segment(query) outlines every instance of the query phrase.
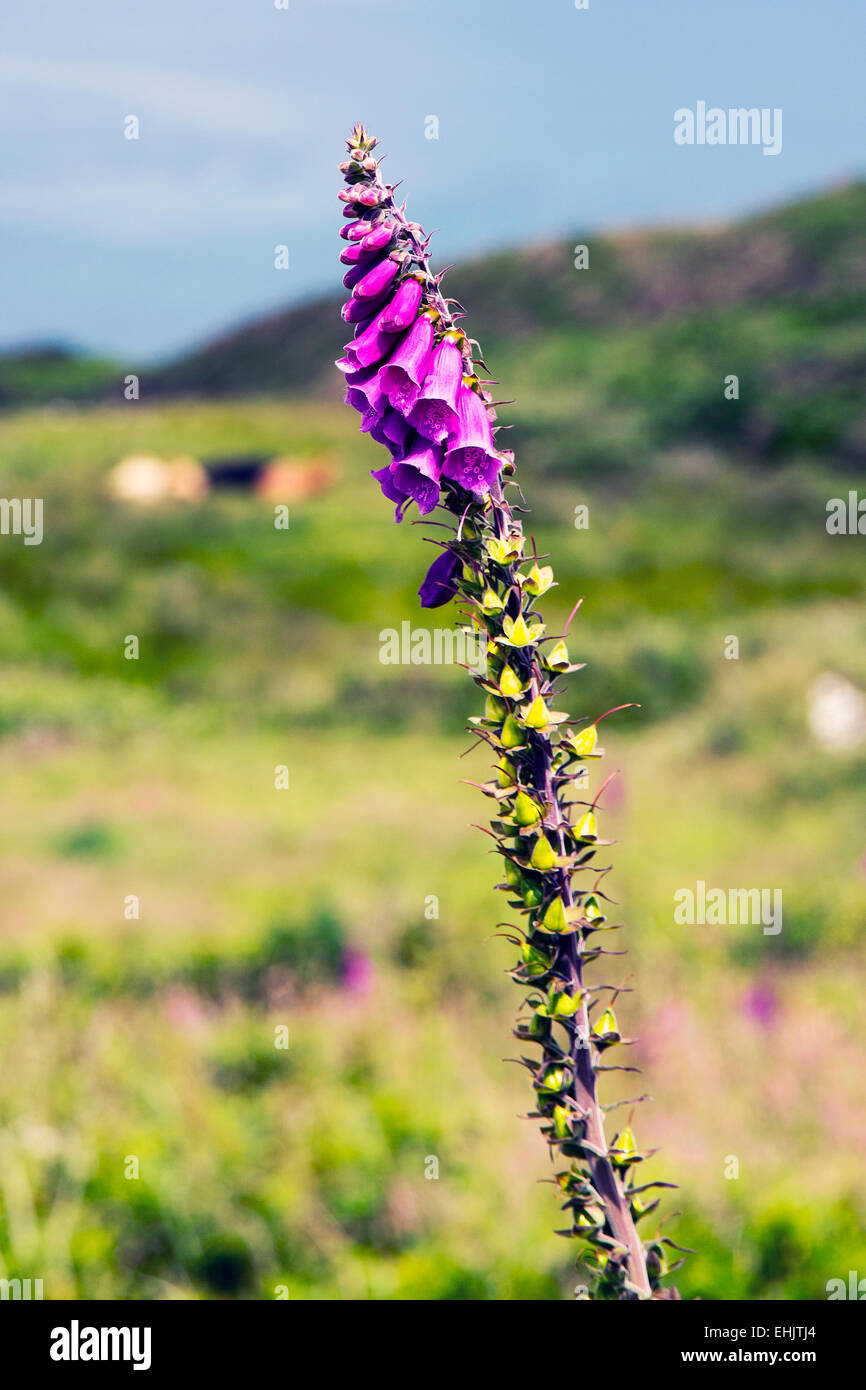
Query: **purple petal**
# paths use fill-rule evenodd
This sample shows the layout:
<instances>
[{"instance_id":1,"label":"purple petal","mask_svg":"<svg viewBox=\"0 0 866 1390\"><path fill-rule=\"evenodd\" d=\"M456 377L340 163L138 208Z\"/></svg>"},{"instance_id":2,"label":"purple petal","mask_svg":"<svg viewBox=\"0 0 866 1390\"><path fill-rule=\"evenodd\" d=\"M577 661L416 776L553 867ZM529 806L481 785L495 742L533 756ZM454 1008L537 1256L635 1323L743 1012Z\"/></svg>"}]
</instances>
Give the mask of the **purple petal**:
<instances>
[{"instance_id":1,"label":"purple petal","mask_svg":"<svg viewBox=\"0 0 866 1390\"><path fill-rule=\"evenodd\" d=\"M401 284L391 301L383 321L383 327L388 331L401 331L409 327L415 320L422 297L422 285L418 279L408 279Z\"/></svg>"},{"instance_id":2,"label":"purple petal","mask_svg":"<svg viewBox=\"0 0 866 1390\"><path fill-rule=\"evenodd\" d=\"M343 250L340 255L340 259L341 263L351 266L356 266L365 259L363 247L363 242L356 241Z\"/></svg>"},{"instance_id":3,"label":"purple petal","mask_svg":"<svg viewBox=\"0 0 866 1390\"><path fill-rule=\"evenodd\" d=\"M441 448L416 435L406 451L403 461L414 468L425 477L437 483L441 476L443 464L443 452Z\"/></svg>"},{"instance_id":4,"label":"purple petal","mask_svg":"<svg viewBox=\"0 0 866 1390\"><path fill-rule=\"evenodd\" d=\"M429 317L422 315L406 335L381 373L381 384L391 403L396 408L407 414L416 399L427 370L433 336L433 324ZM383 320L389 312L387 308L380 316Z\"/></svg>"},{"instance_id":5,"label":"purple petal","mask_svg":"<svg viewBox=\"0 0 866 1390\"><path fill-rule=\"evenodd\" d=\"M341 238L348 241L353 242L359 241L369 234L373 224L365 219L348 224L341 229L340 234Z\"/></svg>"},{"instance_id":6,"label":"purple petal","mask_svg":"<svg viewBox=\"0 0 866 1390\"><path fill-rule=\"evenodd\" d=\"M370 255L388 246L392 240L397 225L393 220L387 219L372 228L362 241L361 246L364 253Z\"/></svg>"},{"instance_id":7,"label":"purple petal","mask_svg":"<svg viewBox=\"0 0 866 1390\"><path fill-rule=\"evenodd\" d=\"M394 336L382 329L382 318L387 311L387 307L375 316L370 322L346 347L346 356L337 363L341 370L355 371L380 362L394 346ZM350 364L347 368L344 363Z\"/></svg>"},{"instance_id":8,"label":"purple petal","mask_svg":"<svg viewBox=\"0 0 866 1390\"><path fill-rule=\"evenodd\" d=\"M398 487L417 502L422 515L427 515L439 502L439 480L442 471L443 457L441 448L415 436L414 443L409 445L402 460L393 466L394 477Z\"/></svg>"},{"instance_id":9,"label":"purple petal","mask_svg":"<svg viewBox=\"0 0 866 1390\"><path fill-rule=\"evenodd\" d=\"M353 297L362 300L374 300L384 294L399 271L399 262L387 255L354 284Z\"/></svg>"},{"instance_id":10,"label":"purple petal","mask_svg":"<svg viewBox=\"0 0 866 1390\"><path fill-rule=\"evenodd\" d=\"M395 521L400 522L403 516L403 512L410 499L408 495L400 490L397 486L390 465L378 470L371 470L371 475L379 482L383 495L389 500L396 503Z\"/></svg>"},{"instance_id":11,"label":"purple petal","mask_svg":"<svg viewBox=\"0 0 866 1390\"><path fill-rule=\"evenodd\" d=\"M421 393L410 414L410 421L419 433L432 440L442 442L458 425L457 406L463 371L463 357L458 347L451 341L443 341L434 349L428 375L423 385Z\"/></svg>"},{"instance_id":12,"label":"purple petal","mask_svg":"<svg viewBox=\"0 0 866 1390\"><path fill-rule=\"evenodd\" d=\"M425 515L434 510L439 500L439 484L424 476L405 462L395 464L393 474L396 485L407 493L410 499L417 503L421 515Z\"/></svg>"},{"instance_id":13,"label":"purple petal","mask_svg":"<svg viewBox=\"0 0 866 1390\"><path fill-rule=\"evenodd\" d=\"M379 382L379 370L376 366L348 374L346 380L347 389L344 401L364 416L360 428L363 432L370 431L389 408L387 399L381 389Z\"/></svg>"},{"instance_id":14,"label":"purple petal","mask_svg":"<svg viewBox=\"0 0 866 1390\"><path fill-rule=\"evenodd\" d=\"M387 257L379 257L378 260L368 261L358 264L352 265L345 273L343 277L343 284L345 288L353 290L356 285L361 281L370 270L380 264L387 262Z\"/></svg>"},{"instance_id":15,"label":"purple petal","mask_svg":"<svg viewBox=\"0 0 866 1390\"><path fill-rule=\"evenodd\" d=\"M377 310L377 304L352 298L342 308L341 313L343 320L348 323L355 324L370 320Z\"/></svg>"},{"instance_id":16,"label":"purple petal","mask_svg":"<svg viewBox=\"0 0 866 1390\"><path fill-rule=\"evenodd\" d=\"M477 393L464 385L458 399L458 420L455 429L449 436L443 471L444 476L451 478L467 490L481 497L490 491L498 476L502 461L496 453L490 420L484 403Z\"/></svg>"},{"instance_id":17,"label":"purple petal","mask_svg":"<svg viewBox=\"0 0 866 1390\"><path fill-rule=\"evenodd\" d=\"M457 576L461 568L461 561L453 550L446 549L433 562L418 592L421 600L421 607L432 608L441 606L449 601L457 591Z\"/></svg>"},{"instance_id":18,"label":"purple petal","mask_svg":"<svg viewBox=\"0 0 866 1390\"><path fill-rule=\"evenodd\" d=\"M387 448L395 459L402 459L405 455L407 443L413 433L402 415L389 407L384 412L380 419L374 421L369 430L372 438Z\"/></svg>"}]
</instances>

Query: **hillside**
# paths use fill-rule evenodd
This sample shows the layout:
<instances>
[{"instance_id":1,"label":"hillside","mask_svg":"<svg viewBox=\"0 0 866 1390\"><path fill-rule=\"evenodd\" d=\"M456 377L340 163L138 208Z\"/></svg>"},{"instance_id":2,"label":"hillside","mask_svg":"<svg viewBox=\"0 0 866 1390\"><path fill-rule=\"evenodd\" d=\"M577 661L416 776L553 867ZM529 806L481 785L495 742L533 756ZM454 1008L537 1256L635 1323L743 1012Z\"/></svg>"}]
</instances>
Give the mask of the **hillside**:
<instances>
[{"instance_id":1,"label":"hillside","mask_svg":"<svg viewBox=\"0 0 866 1390\"><path fill-rule=\"evenodd\" d=\"M542 467L626 471L652 448L705 443L766 461L819 455L859 469L866 455L866 422L861 404L866 378L866 251L861 233L866 215L866 183L855 183L727 227L586 237L577 233L555 242L489 256L453 270L448 289L468 307L470 332L483 343L487 360L517 406L509 415L518 447L532 446ZM342 339L338 293L256 321L148 374L148 395L216 397L297 393L334 395L333 360ZM109 364L34 360L0 358L0 404L11 406L63 396L96 400L117 392L120 372ZM739 401L726 400L723 380L732 373L739 378ZM574 246L589 245L589 269L574 269Z\"/></svg>"}]
</instances>

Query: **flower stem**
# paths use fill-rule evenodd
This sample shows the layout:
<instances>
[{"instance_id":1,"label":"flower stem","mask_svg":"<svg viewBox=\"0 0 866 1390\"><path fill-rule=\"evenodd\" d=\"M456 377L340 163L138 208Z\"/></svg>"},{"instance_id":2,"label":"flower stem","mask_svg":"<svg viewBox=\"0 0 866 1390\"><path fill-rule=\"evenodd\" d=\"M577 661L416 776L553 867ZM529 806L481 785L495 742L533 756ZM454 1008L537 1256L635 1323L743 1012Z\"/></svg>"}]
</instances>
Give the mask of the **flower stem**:
<instances>
[{"instance_id":1,"label":"flower stem","mask_svg":"<svg viewBox=\"0 0 866 1390\"><path fill-rule=\"evenodd\" d=\"M503 861L509 904L524 918L524 926L506 925L521 955L511 977L524 989L532 1017L519 1019L514 1035L525 1045L541 1046L541 1058L520 1058L531 1075L538 1116L552 1155L566 1161L555 1179L572 1223L563 1233L585 1241L583 1263L596 1274L593 1297L622 1299L677 1298L674 1290L664 1290L666 1236L642 1242L636 1223L659 1204L643 1202L643 1193L664 1183L633 1183L642 1158L629 1124L607 1142L597 1082L607 1051L623 1042L612 1006L620 989L586 983L586 967L606 954L596 937L606 930L604 870L592 864L600 846L596 803L570 799L588 785L588 762L603 755L596 745L600 719L575 721L550 707L560 677L580 669L569 658L563 636L548 637L536 601L555 585L552 567L527 554L522 522L523 498L514 480L514 459L493 444L494 405L477 369L488 371L476 344L466 336L429 263L428 240L396 201L372 153L376 142L358 125L349 141L349 159L341 167L349 187L340 195L355 223L347 230L359 248L342 256L353 267L346 279L354 294L343 315L358 328L339 365L347 373L348 401L364 413L364 427L389 446L393 462L375 475L397 508L398 521L411 499L426 513L438 504L454 520L451 534L420 591L425 606L436 607L455 595L486 654L486 669L473 677L486 696L483 715L469 722L495 756L495 778L480 789L497 804L490 829ZM438 356L450 356L462 380L449 408ZM366 300L380 285L396 295L379 317ZM594 1017L604 991L612 991L612 1001ZM393 331L394 356L379 367ZM519 504L506 499L506 489L515 489ZM418 319L401 318L408 304ZM575 886L589 873L593 886Z\"/></svg>"}]
</instances>

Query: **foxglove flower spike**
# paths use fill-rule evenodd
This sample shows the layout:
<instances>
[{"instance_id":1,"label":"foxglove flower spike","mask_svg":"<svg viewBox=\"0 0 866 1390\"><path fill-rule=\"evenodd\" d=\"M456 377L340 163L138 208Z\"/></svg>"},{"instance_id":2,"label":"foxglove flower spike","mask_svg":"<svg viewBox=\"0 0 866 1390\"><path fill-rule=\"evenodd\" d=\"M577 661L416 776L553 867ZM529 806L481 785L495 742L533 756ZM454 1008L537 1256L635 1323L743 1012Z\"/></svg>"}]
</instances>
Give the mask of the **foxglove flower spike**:
<instances>
[{"instance_id":1,"label":"foxglove flower spike","mask_svg":"<svg viewBox=\"0 0 866 1390\"><path fill-rule=\"evenodd\" d=\"M374 303L337 365L346 375L346 401L362 413L361 428L388 449L390 460L373 474L400 521L412 502L424 517L440 504L457 523L454 537L444 545L418 590L422 606L434 609L458 597L487 649L486 672L475 680L488 694L483 717L472 721L478 742L488 744L496 760L495 781L481 788L497 801L490 833L504 862L505 890L525 914L525 928L509 934L520 943L512 977L528 994L529 1017L521 1017L515 1036L541 1049L540 1060L519 1059L532 1073L536 1110L547 1145L562 1167L555 1179L573 1225L563 1233L581 1240L583 1265L594 1271L592 1298L625 1300L678 1297L662 1281L677 1266L666 1263L666 1237L641 1241L636 1224L653 1206L642 1207L634 1173L651 1150L641 1150L630 1127L607 1142L598 1078L607 1070L636 1070L600 1060L624 1041L610 1005L597 1010L584 971L604 951L594 944L594 933L609 928L594 857L603 843L595 817L601 792L591 800L569 797L576 780L603 751L596 747L596 720L574 733L567 715L549 708L555 680L575 669L560 636L546 636L536 602L554 583L550 566L539 567L534 545L528 558L518 508L504 501L501 482L514 473L513 454L495 448L495 412L486 383L478 382L472 355L486 372L480 347L455 327L463 306L444 298L428 259L428 239L394 202L393 188L382 181L367 130L360 124L353 130L343 171L349 185L340 195L352 224L341 233L351 247L372 244L379 260L349 255L353 296L342 315L352 323L358 296ZM572 881L586 869L597 874L593 892ZM395 227L388 240L372 227L373 218ZM383 310L377 297L394 290Z\"/></svg>"}]
</instances>

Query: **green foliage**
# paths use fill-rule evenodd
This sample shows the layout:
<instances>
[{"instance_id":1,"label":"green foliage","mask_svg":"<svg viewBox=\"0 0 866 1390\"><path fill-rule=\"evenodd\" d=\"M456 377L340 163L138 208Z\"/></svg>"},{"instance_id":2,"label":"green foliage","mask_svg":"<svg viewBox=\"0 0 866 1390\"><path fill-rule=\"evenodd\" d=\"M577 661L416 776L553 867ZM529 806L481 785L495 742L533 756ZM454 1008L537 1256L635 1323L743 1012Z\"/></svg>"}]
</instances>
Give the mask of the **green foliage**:
<instances>
[{"instance_id":1,"label":"green foliage","mask_svg":"<svg viewBox=\"0 0 866 1390\"><path fill-rule=\"evenodd\" d=\"M381 665L378 633L411 616L424 566L415 530L395 528L367 476L376 454L334 410L238 402L22 415L5 420L2 455L6 494L45 497L43 546L0 545L0 758L4 781L4 892L0 912L0 1275L45 1278L45 1297L274 1297L283 1284L294 1298L574 1298L570 1249L551 1230L550 1170L519 1114L528 1108L523 1074L499 1063L511 1013L510 946L489 939L490 879L466 823L479 819L477 793L457 780L496 778L496 763L458 732L476 697L461 669ZM862 1121L863 752L825 753L806 722L811 681L829 668L866 687L865 573L858 539L825 535L824 500L857 485L857 473L786 464L764 477L728 456L685 449L656 454L615 490L594 479L542 478L534 450L522 463L540 512L526 522L561 583L543 598L551 634L585 593L566 640L572 660L586 660L570 708L591 720L626 697L645 705L599 727L608 767L624 769L603 800L616 860L610 919L628 921L636 997L616 1002L617 1021L637 1045L655 1100L636 1129L642 1144L664 1148L650 1175L682 1184L663 1204L678 1242L698 1250L677 1277L683 1296L821 1298L828 1279L857 1267L863 1239L858 1148ZM331 458L343 469L339 487L293 506L290 532L275 533L268 504L247 496L137 512L103 500L104 472L129 451L202 455L235 449ZM697 881L781 885L785 895L783 932L673 925L673 892ZM767 978L778 1001L769 1024L747 1013L749 990ZM341 961L350 949L370 959L368 992L347 987ZM124 635L141 634L140 663L122 659ZM610 1077L611 1102L645 1089ZM725 634L739 634L740 660L723 660ZM589 530L573 529L576 502L590 504ZM126 894L140 894L141 920L124 919ZM729 1152L742 1159L737 1183L722 1177ZM290 791L274 790L273 769L290 766ZM272 1048L279 1025L290 1028L288 1052ZM126 1155L139 1156L140 1178L124 1177ZM427 1156L439 1157L439 1179L425 1178ZM439 896L439 917L424 916L427 895Z\"/></svg>"}]
</instances>

